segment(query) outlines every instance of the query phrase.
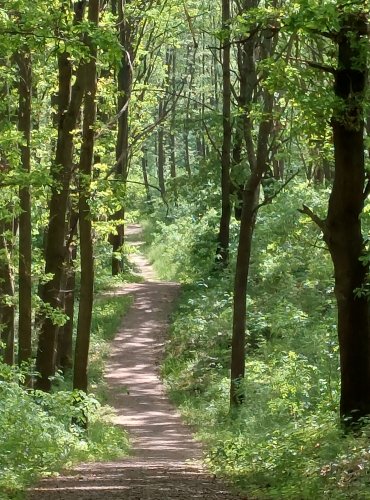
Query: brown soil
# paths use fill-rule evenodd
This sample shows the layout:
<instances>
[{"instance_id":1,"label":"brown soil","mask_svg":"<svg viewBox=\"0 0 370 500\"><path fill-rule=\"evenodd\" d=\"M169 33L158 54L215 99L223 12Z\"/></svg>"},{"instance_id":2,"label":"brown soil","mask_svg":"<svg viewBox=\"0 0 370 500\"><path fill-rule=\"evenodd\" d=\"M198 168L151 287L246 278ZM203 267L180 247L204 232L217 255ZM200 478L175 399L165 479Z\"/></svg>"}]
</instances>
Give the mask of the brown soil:
<instances>
[{"instance_id":1,"label":"brown soil","mask_svg":"<svg viewBox=\"0 0 370 500\"><path fill-rule=\"evenodd\" d=\"M134 253L132 260L144 277L144 283L127 285L115 293L134 294L134 303L124 320L113 343L106 369L106 381L109 388L109 401L115 410L115 423L127 429L131 437L132 452L130 457L112 462L82 464L66 474L58 477L44 480L28 492L27 499L74 500L109 500L113 499L142 500L185 500L200 499L217 500L221 499L236 500L242 498L230 492L220 481L209 474L202 464L202 452L200 444L194 440L188 427L183 424L179 415L168 399L158 374L158 364L163 348L165 334L168 324L168 318L180 289L178 284L156 280L152 268L140 253ZM139 246L140 227L132 224L128 229L129 237Z\"/></svg>"}]
</instances>

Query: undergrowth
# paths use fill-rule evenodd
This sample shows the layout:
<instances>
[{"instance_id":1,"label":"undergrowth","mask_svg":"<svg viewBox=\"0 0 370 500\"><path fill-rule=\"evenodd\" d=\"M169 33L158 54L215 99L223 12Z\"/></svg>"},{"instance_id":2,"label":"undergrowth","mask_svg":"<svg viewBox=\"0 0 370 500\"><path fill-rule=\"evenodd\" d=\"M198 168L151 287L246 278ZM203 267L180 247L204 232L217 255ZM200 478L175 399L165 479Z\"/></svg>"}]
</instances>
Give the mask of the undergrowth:
<instances>
[{"instance_id":1,"label":"undergrowth","mask_svg":"<svg viewBox=\"0 0 370 500\"><path fill-rule=\"evenodd\" d=\"M179 406L187 421L194 425L207 450L207 462L211 470L230 479L251 498L305 500L327 497L333 499L370 499L368 462L370 457L370 426L364 425L359 435L344 435L338 417L339 395L339 364L331 261L318 231L307 218L300 216L297 210L305 199L319 214L323 211L327 200L327 192L310 189L306 184L296 183L291 190L261 209L256 227L248 300L247 353L245 387L246 401L236 413L229 413L229 372L232 314L232 280L235 257L237 224L233 223L230 270L221 274L215 270L214 261L217 227L215 213L205 212L194 218L194 207L182 208L169 220L147 224L147 238L152 244L149 253L158 272L167 279L180 279L184 284L179 307L172 319L172 326L162 373L172 398Z\"/></svg>"},{"instance_id":2,"label":"undergrowth","mask_svg":"<svg viewBox=\"0 0 370 500\"><path fill-rule=\"evenodd\" d=\"M99 274L98 291L94 304L90 348L89 379L90 394L86 396L82 392L71 391L71 380L57 375L53 392L49 394L38 391L26 391L19 385L25 375L17 368L12 368L0 363L0 500L23 497L23 490L42 476L51 475L80 461L108 460L127 455L129 447L127 434L120 428L113 425L111 408L103 404L106 400L103 373L105 360L109 352L109 343L113 338L124 316L132 302L132 297L125 295L114 295L114 289L124 282L133 281L135 276L131 269L114 282L113 295L110 291L112 282L104 273ZM73 417L80 419L82 414L88 421L87 432L73 423Z\"/></svg>"}]
</instances>

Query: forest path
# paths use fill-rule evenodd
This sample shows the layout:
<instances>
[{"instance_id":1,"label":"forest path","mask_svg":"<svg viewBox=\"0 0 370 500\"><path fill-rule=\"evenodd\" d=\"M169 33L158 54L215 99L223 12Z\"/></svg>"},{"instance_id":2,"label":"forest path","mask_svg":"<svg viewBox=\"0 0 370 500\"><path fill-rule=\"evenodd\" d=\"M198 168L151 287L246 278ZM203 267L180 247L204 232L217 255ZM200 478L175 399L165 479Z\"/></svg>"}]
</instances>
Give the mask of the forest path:
<instances>
[{"instance_id":1,"label":"forest path","mask_svg":"<svg viewBox=\"0 0 370 500\"><path fill-rule=\"evenodd\" d=\"M139 252L132 254L131 259L144 278L142 283L128 284L113 293L118 294L132 294L135 302L125 317L113 343L105 374L109 392L109 403L115 408L115 423L124 427L130 434L132 446L131 457L109 462L80 464L67 474L54 478L44 480L28 492L27 500L45 499L74 500L111 500L115 499L140 500L188 500L197 499L220 500L236 500L241 498L229 492L221 482L209 475L202 465L201 458L202 454L200 445L193 440L190 430L183 424L179 415L168 400L158 374L158 366L162 353L169 316L178 295L179 287L177 283L158 281L151 267L145 258ZM129 241L139 249L141 228L137 225L129 225L127 232Z\"/></svg>"}]
</instances>

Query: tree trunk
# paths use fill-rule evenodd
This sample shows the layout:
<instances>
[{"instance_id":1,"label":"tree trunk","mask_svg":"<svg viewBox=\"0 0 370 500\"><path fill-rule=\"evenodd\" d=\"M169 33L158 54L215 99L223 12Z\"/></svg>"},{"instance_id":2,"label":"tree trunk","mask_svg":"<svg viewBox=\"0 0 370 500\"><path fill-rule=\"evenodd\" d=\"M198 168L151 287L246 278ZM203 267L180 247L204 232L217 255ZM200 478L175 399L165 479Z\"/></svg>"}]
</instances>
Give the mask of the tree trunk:
<instances>
[{"instance_id":1,"label":"tree trunk","mask_svg":"<svg viewBox=\"0 0 370 500\"><path fill-rule=\"evenodd\" d=\"M68 317L67 322L59 329L58 338L58 343L57 356L58 360L57 365L64 375L72 369L73 365L73 336L74 314L75 292L75 287L76 283L75 276L74 262L77 256L77 251L76 246L73 246L70 251L70 255L65 273L65 277L64 282L65 286L64 295L64 312Z\"/></svg>"},{"instance_id":2,"label":"tree trunk","mask_svg":"<svg viewBox=\"0 0 370 500\"><path fill-rule=\"evenodd\" d=\"M164 132L163 125L160 125L158 129L157 136L157 149L158 153L157 158L157 170L158 180L161 196L164 200L166 196L165 177L164 169L165 165L165 160L164 137ZM163 103L160 99L159 108L159 117L161 117L163 113Z\"/></svg>"},{"instance_id":3,"label":"tree trunk","mask_svg":"<svg viewBox=\"0 0 370 500\"><path fill-rule=\"evenodd\" d=\"M251 251L255 224L260 187L260 180L254 176L249 181L243 193L243 204L241 218L234 286L233 317L233 327L231 359L231 368L230 403L232 407L236 406L244 401L244 394L240 384L245 375L245 338L247 307L246 303Z\"/></svg>"},{"instance_id":4,"label":"tree trunk","mask_svg":"<svg viewBox=\"0 0 370 500\"><path fill-rule=\"evenodd\" d=\"M146 195L146 200L149 208L151 208L152 202L152 200L150 192L150 188L148 178L148 163L147 148L143 146L142 151L142 165L143 181L145 189Z\"/></svg>"},{"instance_id":5,"label":"tree trunk","mask_svg":"<svg viewBox=\"0 0 370 500\"><path fill-rule=\"evenodd\" d=\"M31 55L29 50L25 49L16 56L17 63L19 70L19 99L18 128L23 137L23 143L20 147L21 153L21 163L22 169L25 174L25 185L19 189L20 206L21 212L19 216L19 316L18 339L18 361L19 365L31 358L32 354L31 338L32 334L32 304L31 300L32 294L31 270L32 254L31 219L31 196L29 182L29 175L31 168L31 153L30 149L31 135L31 110L32 88L32 76Z\"/></svg>"},{"instance_id":6,"label":"tree trunk","mask_svg":"<svg viewBox=\"0 0 370 500\"><path fill-rule=\"evenodd\" d=\"M125 0L118 2L118 28L120 41L122 49L121 65L118 74L118 98L117 102L118 110L118 130L116 148L116 178L125 184L127 180L129 157L128 151L129 127L129 101L131 97L132 81L132 72L133 56L131 27L129 20L125 16L124 7L131 1ZM123 258L118 256L122 254L122 249L124 242L124 219L125 213L123 200L121 209L113 215L112 220L119 221L116 227L115 233L110 235L110 241L112 245L112 275L119 275L123 270Z\"/></svg>"},{"instance_id":7,"label":"tree trunk","mask_svg":"<svg viewBox=\"0 0 370 500\"><path fill-rule=\"evenodd\" d=\"M254 59L254 38L252 44L250 40L238 45L238 59L237 57L239 76L239 93L238 98L239 114L236 120L231 172L233 179L230 189L236 196L234 211L236 220L240 221L242 215L243 197L245 179L240 179L240 173L238 168L242 162L243 144L245 137L245 128L252 125L245 120L250 105L257 81ZM249 158L250 169L253 170L255 161L253 149L249 154L253 159Z\"/></svg>"},{"instance_id":8,"label":"tree trunk","mask_svg":"<svg viewBox=\"0 0 370 500\"><path fill-rule=\"evenodd\" d=\"M176 206L177 202L178 194L176 184L176 177L177 173L176 164L176 141L175 137L176 115L176 108L174 105L171 112L171 128L168 139L169 139L169 143L170 155L169 154L170 171L174 201ZM172 48L171 59L172 64L169 67L169 78L171 85L171 91L175 97L176 91L176 55L175 48Z\"/></svg>"},{"instance_id":9,"label":"tree trunk","mask_svg":"<svg viewBox=\"0 0 370 500\"><path fill-rule=\"evenodd\" d=\"M369 267L360 261L364 248L364 238L362 234L361 219L364 203L365 176L363 111L367 80L365 49L362 44L367 32L366 18L359 15L343 15L342 26L337 38L338 42L338 66L335 79L335 94L341 102L340 109L334 110L332 121L334 143L335 175L329 202L327 218L324 227L324 238L328 245L334 265L335 283L335 292L338 309L338 332L340 353L341 387L340 414L343 419L354 423L362 417L370 415L370 346L369 301L365 294L356 293L365 285Z\"/></svg>"},{"instance_id":10,"label":"tree trunk","mask_svg":"<svg viewBox=\"0 0 370 500\"><path fill-rule=\"evenodd\" d=\"M185 165L185 169L189 177L191 176L191 165L190 160L189 139L189 124L185 122L184 131L184 143Z\"/></svg>"},{"instance_id":11,"label":"tree trunk","mask_svg":"<svg viewBox=\"0 0 370 500\"><path fill-rule=\"evenodd\" d=\"M73 384L73 388L87 392L88 383L87 372L94 289L94 268L92 222L92 216L89 205L94 153L94 126L96 118L96 106L95 99L97 87L97 76L96 67L97 49L93 41L89 38L88 43L90 50L90 60L85 67L85 84L83 126L83 135L79 168L80 177L79 196L79 217L81 272L80 297L76 340ZM88 20L98 26L100 0L89 0Z\"/></svg>"},{"instance_id":12,"label":"tree trunk","mask_svg":"<svg viewBox=\"0 0 370 500\"><path fill-rule=\"evenodd\" d=\"M187 72L190 76L188 94L187 98L185 115L184 132L184 142L185 164L185 169L189 177L191 176L191 170L190 151L189 146L190 114L190 108L192 101L192 97L193 87L195 72L196 54L197 54L198 45L196 44L193 51L192 60L188 63ZM188 55L190 51L190 47L188 53Z\"/></svg>"},{"instance_id":13,"label":"tree trunk","mask_svg":"<svg viewBox=\"0 0 370 500\"><path fill-rule=\"evenodd\" d=\"M251 171L243 189L242 208L234 286L233 320L230 385L230 410L237 408L245 400L242 382L245 375L245 337L247 317L247 294L253 236L257 214L261 182L269 166L269 141L273 128L273 120L272 116L274 100L272 95L266 90L259 91L263 107L263 112L258 129L256 145L253 136L253 123L248 112L253 101L258 82L254 50L257 42L254 35L244 44L243 53L243 58L239 60L239 67L241 82L241 101L245 109L244 118L244 138L247 156ZM262 58L272 56L272 35L267 31L259 46L259 50ZM255 0L247 0L244 5L246 10L255 8Z\"/></svg>"},{"instance_id":14,"label":"tree trunk","mask_svg":"<svg viewBox=\"0 0 370 500\"><path fill-rule=\"evenodd\" d=\"M60 293L63 275L63 270L67 252L65 246L66 218L69 196L69 191L73 165L73 130L75 129L81 105L83 94L83 82L86 63L82 62L77 71L76 80L70 93L71 78L72 74L69 60L66 54L61 54L58 61L59 65L59 97L62 103L70 95L69 101L65 107L60 106L61 112L58 127L58 136L55 161L51 170L51 176L53 180L49 212L49 224L46 237L45 260L45 273L54 276L51 280L43 285L41 298L45 304L53 309L61 309ZM52 318L47 314L43 314L36 360L36 369L40 376L36 382L36 387L41 390L47 391L51 390L51 377L55 374L55 367L58 326L54 324ZM76 2L75 7L75 22L79 22L83 17L85 2Z\"/></svg>"},{"instance_id":15,"label":"tree trunk","mask_svg":"<svg viewBox=\"0 0 370 500\"><path fill-rule=\"evenodd\" d=\"M225 34L222 41L223 45L223 57L222 61L223 77L223 139L221 161L221 214L219 230L219 238L217 252L217 260L221 265L226 267L228 265L229 255L230 223L231 214L230 191L231 139L231 91L230 68L230 28L229 24L230 20L230 0L222 0L222 26Z\"/></svg>"},{"instance_id":16,"label":"tree trunk","mask_svg":"<svg viewBox=\"0 0 370 500\"><path fill-rule=\"evenodd\" d=\"M15 332L14 328L15 314L15 306L7 303L4 296L8 296L11 300L14 296L14 282L11 264L8 239L6 233L12 229L12 224L1 221L0 224L0 249L1 253L0 268L0 312L1 334L1 341L5 346L1 349L1 353L4 362L10 365L14 365L14 336Z\"/></svg>"}]
</instances>

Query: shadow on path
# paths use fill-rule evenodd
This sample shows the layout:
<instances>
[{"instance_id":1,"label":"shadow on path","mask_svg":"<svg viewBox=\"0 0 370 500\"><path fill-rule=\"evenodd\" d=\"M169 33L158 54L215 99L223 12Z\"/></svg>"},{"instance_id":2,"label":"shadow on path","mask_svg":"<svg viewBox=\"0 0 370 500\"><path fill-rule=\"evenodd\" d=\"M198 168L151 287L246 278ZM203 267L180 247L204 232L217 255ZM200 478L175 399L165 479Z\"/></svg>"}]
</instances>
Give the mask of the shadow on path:
<instances>
[{"instance_id":1,"label":"shadow on path","mask_svg":"<svg viewBox=\"0 0 370 500\"><path fill-rule=\"evenodd\" d=\"M199 443L195 442L188 428L183 424L179 415L166 396L158 372L158 365L162 354L169 317L179 292L179 284L157 281L150 265L140 253L134 253L131 258L144 277L144 283L129 284L115 293L133 293L134 303L126 316L113 342L105 376L109 392L109 402L115 409L114 421L129 431L132 444L132 455L125 459L111 462L82 464L66 475L41 481L37 487L29 491L27 500L44 499L108 500L112 499L145 500L188 500L197 499L220 500L236 500L241 497L234 495L225 489L224 485L207 473L201 463L202 452ZM140 226L130 225L127 230L132 239L137 239L140 234Z\"/></svg>"}]
</instances>

